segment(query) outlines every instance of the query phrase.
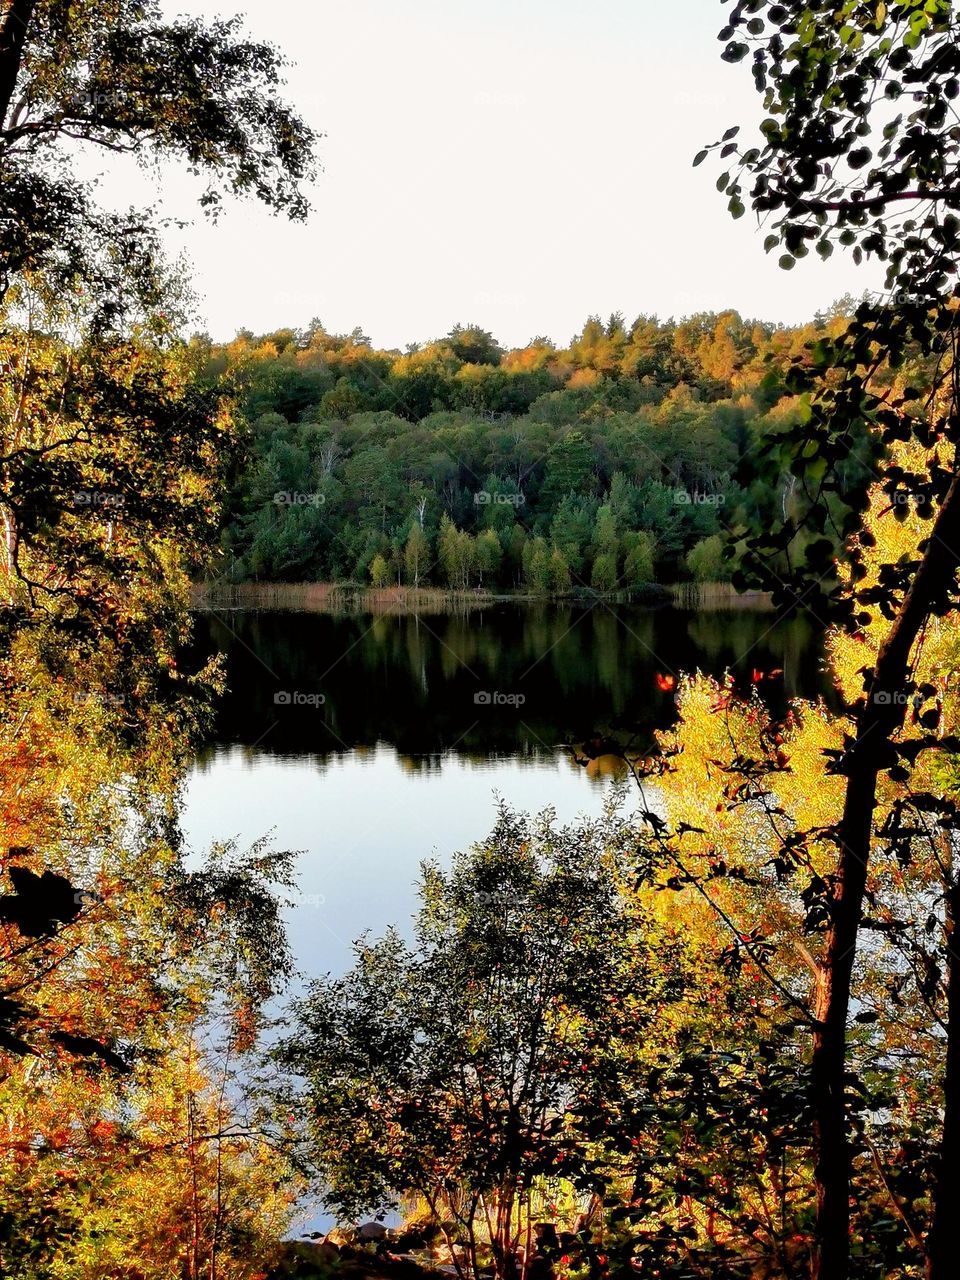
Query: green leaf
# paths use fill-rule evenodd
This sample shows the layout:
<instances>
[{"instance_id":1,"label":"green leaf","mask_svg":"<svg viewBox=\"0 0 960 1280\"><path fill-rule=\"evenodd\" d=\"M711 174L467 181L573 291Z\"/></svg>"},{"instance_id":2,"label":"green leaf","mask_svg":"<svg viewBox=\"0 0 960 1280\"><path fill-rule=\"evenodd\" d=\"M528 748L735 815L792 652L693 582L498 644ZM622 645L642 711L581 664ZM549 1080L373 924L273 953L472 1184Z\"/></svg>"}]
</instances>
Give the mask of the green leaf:
<instances>
[{"instance_id":1,"label":"green leaf","mask_svg":"<svg viewBox=\"0 0 960 1280\"><path fill-rule=\"evenodd\" d=\"M743 60L749 52L749 46L741 42L733 42L727 46L722 55L723 60L733 63L739 62Z\"/></svg>"}]
</instances>

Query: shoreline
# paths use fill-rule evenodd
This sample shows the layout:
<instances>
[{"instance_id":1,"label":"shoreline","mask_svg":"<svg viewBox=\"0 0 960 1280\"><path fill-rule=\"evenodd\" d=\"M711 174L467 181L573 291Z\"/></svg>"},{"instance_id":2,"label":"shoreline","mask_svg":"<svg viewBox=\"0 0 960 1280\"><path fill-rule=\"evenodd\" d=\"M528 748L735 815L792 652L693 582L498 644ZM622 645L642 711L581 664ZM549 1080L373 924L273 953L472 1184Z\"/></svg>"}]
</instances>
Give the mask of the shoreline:
<instances>
[{"instance_id":1,"label":"shoreline","mask_svg":"<svg viewBox=\"0 0 960 1280\"><path fill-rule=\"evenodd\" d=\"M768 593L758 592L738 593L729 583L652 585L639 591L599 594L587 590L561 595L540 595L521 591L509 592L474 589L464 592L432 587L417 588L401 586L377 588L348 583L197 583L191 586L190 601L193 610L220 609L299 611L326 613L369 613L386 616L459 612L466 613L500 604L594 604L601 600L647 608L699 609L712 612L733 611L774 611Z\"/></svg>"}]
</instances>

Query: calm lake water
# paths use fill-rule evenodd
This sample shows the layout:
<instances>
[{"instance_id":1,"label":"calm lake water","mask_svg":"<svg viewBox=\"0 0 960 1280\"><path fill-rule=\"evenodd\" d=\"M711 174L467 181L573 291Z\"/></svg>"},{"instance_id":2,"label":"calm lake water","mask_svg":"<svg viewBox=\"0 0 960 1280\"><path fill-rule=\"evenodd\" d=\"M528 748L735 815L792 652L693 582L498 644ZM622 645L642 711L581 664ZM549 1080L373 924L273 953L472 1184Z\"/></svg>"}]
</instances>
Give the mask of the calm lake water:
<instances>
[{"instance_id":1,"label":"calm lake water","mask_svg":"<svg viewBox=\"0 0 960 1280\"><path fill-rule=\"evenodd\" d=\"M281 611L208 610L197 615L198 644L226 655L229 689L220 706L215 733L190 772L184 826L194 848L235 837L243 847L268 834L276 848L298 850L298 891L289 915L290 938L303 976L342 971L349 965L352 939L396 922L404 931L415 908L419 862L432 857L442 862L489 832L497 799L530 811L552 806L562 820L601 811L613 778L612 761L598 760L588 770L575 765L565 744L630 733L638 750L673 717L672 695L659 687L657 677L698 670L720 675L729 668L745 690L755 669L783 668L783 679L768 687L773 701L825 692L818 635L804 619L778 621L768 612L649 610L601 603L590 606L499 604L463 614L381 617Z\"/></svg>"}]
</instances>

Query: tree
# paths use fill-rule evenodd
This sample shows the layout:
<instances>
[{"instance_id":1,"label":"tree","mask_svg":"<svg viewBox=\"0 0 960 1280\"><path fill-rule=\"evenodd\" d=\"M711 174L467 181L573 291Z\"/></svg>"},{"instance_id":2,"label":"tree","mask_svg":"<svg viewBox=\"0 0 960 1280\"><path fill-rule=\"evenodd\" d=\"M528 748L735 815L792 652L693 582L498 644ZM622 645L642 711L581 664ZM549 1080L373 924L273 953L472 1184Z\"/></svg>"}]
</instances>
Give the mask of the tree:
<instances>
[{"instance_id":1,"label":"tree","mask_svg":"<svg viewBox=\"0 0 960 1280\"><path fill-rule=\"evenodd\" d=\"M597 511L593 540L594 550L594 558L591 582L595 589L603 591L612 590L618 581L618 567L620 548L616 519L612 507L605 503Z\"/></svg>"},{"instance_id":2,"label":"tree","mask_svg":"<svg viewBox=\"0 0 960 1280\"><path fill-rule=\"evenodd\" d=\"M623 543L625 551L624 555L623 584L627 589L645 586L656 580L654 566L656 543L654 536L649 531L642 530L624 535Z\"/></svg>"},{"instance_id":3,"label":"tree","mask_svg":"<svg viewBox=\"0 0 960 1280\"><path fill-rule=\"evenodd\" d=\"M636 490L623 471L617 470L612 476L607 501L617 527L620 531L632 525L635 515Z\"/></svg>"},{"instance_id":4,"label":"tree","mask_svg":"<svg viewBox=\"0 0 960 1280\"><path fill-rule=\"evenodd\" d=\"M208 865L187 869L174 813L183 767L217 678L213 666L182 665L188 574L211 548L234 437L229 403L221 390L195 381L198 348L178 341L185 297L160 257L151 213L105 214L74 173L77 140L144 160L178 159L209 180L201 205L214 214L226 193L249 194L297 218L307 211L299 183L309 175L312 132L277 97L280 61L270 47L238 39L236 22L163 21L158 4L4 0L0 5L0 513L2 517L0 768L0 1107L5 1117L0 1166L0 1270L12 1276L118 1274L239 1276L268 1258L263 1239L286 1221L290 1164L264 1138L249 1083L251 1046L289 967L274 889L283 864L255 849L246 861L220 847ZM216 1025L233 1066L213 1073L203 1052L184 1070L183 1049ZM146 1215L176 1228L144 1241ZM185 1105L164 1110L165 1090L176 1086Z\"/></svg>"},{"instance_id":5,"label":"tree","mask_svg":"<svg viewBox=\"0 0 960 1280\"><path fill-rule=\"evenodd\" d=\"M485 529L477 536L474 544L473 559L474 570L478 576L479 585L483 585L484 576L489 580L495 580L500 570L503 554L502 548L496 532L492 529Z\"/></svg>"},{"instance_id":6,"label":"tree","mask_svg":"<svg viewBox=\"0 0 960 1280\"><path fill-rule=\"evenodd\" d=\"M518 1276L517 1249L525 1248L524 1276L530 1267L534 1218L542 1211L544 1179L586 1190L593 1184L593 1141L577 1122L585 1106L614 1107L626 1089L630 1047L640 1044L671 997L669 983L650 967L655 926L620 885L630 840L615 819L559 830L547 817L534 823L503 808L490 838L456 859L450 873L425 865L413 950L392 931L379 941L357 943L357 965L343 978L314 983L299 1009L296 1031L280 1051L283 1062L304 1078L313 1157L330 1205L347 1218L397 1205L403 1193L418 1192L448 1239L458 1275L476 1277L489 1262L498 1278ZM663 946L661 972L669 972L669 946Z\"/></svg>"},{"instance_id":7,"label":"tree","mask_svg":"<svg viewBox=\"0 0 960 1280\"><path fill-rule=\"evenodd\" d=\"M148 336L82 340L72 344L49 335L49 329L69 319L69 309L32 299L33 324L27 329L0 332L0 359L17 374L0 388L0 511L4 522L0 581L3 600L35 618L70 611L83 625L116 638L135 611L136 583L152 579L173 584L186 566L195 568L216 534L222 478L217 469L232 446L233 427L226 403L218 393L195 387L182 349ZM162 551L176 548L182 559Z\"/></svg>"},{"instance_id":8,"label":"tree","mask_svg":"<svg viewBox=\"0 0 960 1280\"><path fill-rule=\"evenodd\" d=\"M696 544L687 555L687 566L695 581L699 583L716 583L727 580L729 566L724 557L724 541L720 535L714 534Z\"/></svg>"},{"instance_id":9,"label":"tree","mask_svg":"<svg viewBox=\"0 0 960 1280\"><path fill-rule=\"evenodd\" d=\"M411 525L404 551L404 562L407 579L415 588L420 587L421 577L425 576L429 569L430 557L430 545L419 521L415 520Z\"/></svg>"},{"instance_id":10,"label":"tree","mask_svg":"<svg viewBox=\"0 0 960 1280\"><path fill-rule=\"evenodd\" d=\"M536 537L524 543L523 554L524 576L529 587L539 594L548 594L551 588L551 551L545 539L541 537Z\"/></svg>"},{"instance_id":11,"label":"tree","mask_svg":"<svg viewBox=\"0 0 960 1280\"><path fill-rule=\"evenodd\" d=\"M579 575L585 572L586 551L590 544L595 516L595 501L568 495L560 501L550 527L551 540L562 552L572 572Z\"/></svg>"},{"instance_id":12,"label":"tree","mask_svg":"<svg viewBox=\"0 0 960 1280\"><path fill-rule=\"evenodd\" d=\"M611 505L605 503L598 508L595 524L594 535L594 543L597 549L604 552L616 553L618 542L618 529L616 517Z\"/></svg>"},{"instance_id":13,"label":"tree","mask_svg":"<svg viewBox=\"0 0 960 1280\"><path fill-rule=\"evenodd\" d=\"M370 575L373 586L378 589L382 589L389 585L390 579L390 571L389 566L383 555L378 553L374 557L370 566Z\"/></svg>"},{"instance_id":14,"label":"tree","mask_svg":"<svg viewBox=\"0 0 960 1280\"><path fill-rule=\"evenodd\" d=\"M614 590L618 583L616 554L601 552L594 559L591 575L591 585L594 590L602 593L606 593Z\"/></svg>"},{"instance_id":15,"label":"tree","mask_svg":"<svg viewBox=\"0 0 960 1280\"><path fill-rule=\"evenodd\" d=\"M474 565L474 542L469 534L457 528L448 516L444 515L441 520L438 543L439 559L451 588L460 591L467 591L470 581L470 575Z\"/></svg>"},{"instance_id":16,"label":"tree","mask_svg":"<svg viewBox=\"0 0 960 1280\"><path fill-rule=\"evenodd\" d=\"M160 551L165 541L194 556L209 543L218 515L217 469L230 451L230 422L224 397L191 384L186 360L173 335L182 319L182 291L159 259L156 230L147 214L104 214L71 171L75 140L146 159L179 158L210 178L203 206L215 214L226 191L251 195L298 218L307 210L299 185L310 173L311 130L276 97L280 62L270 47L238 39L236 22L164 21L157 4L63 5L53 0L7 0L0 8L0 338L8 394L0 410L0 509L3 519L3 601L21 610L74 611L105 634L131 618L121 596L137 579L158 577L175 557Z\"/></svg>"},{"instance_id":17,"label":"tree","mask_svg":"<svg viewBox=\"0 0 960 1280\"><path fill-rule=\"evenodd\" d=\"M86 1079L87 1100L57 1084L52 1099L27 1085L19 1097L5 1098L5 1135L16 1137L19 1161L0 1157L0 1220L4 1225L0 1261L11 1280L55 1273L74 1280L94 1276L136 1274L146 1280L163 1280L170 1275L245 1280L257 1269L263 1271L276 1260L279 1241L292 1224L293 1198L301 1186L284 1154L279 1131L257 1131L265 1116L236 1104L244 1085L238 1072L253 1065L227 1053L220 1056L179 1035L147 1077L117 1098L101 1076ZM23 1158L29 1138L45 1145L45 1157Z\"/></svg>"},{"instance_id":18,"label":"tree","mask_svg":"<svg viewBox=\"0 0 960 1280\"><path fill-rule=\"evenodd\" d=\"M135 302L147 297L156 303L155 234L147 214L111 215L96 208L89 191L71 172L71 143L75 139L142 158L180 158L210 180L201 204L215 215L226 193L252 194L274 208L302 218L307 207L299 186L310 174L313 133L277 96L281 63L272 47L238 38L238 21L164 20L159 3L124 0L109 6L87 3L64 7L58 0L6 0L0 8L0 301L16 276L42 273L55 291L83 286L90 296L95 323L111 325Z\"/></svg>"},{"instance_id":19,"label":"tree","mask_svg":"<svg viewBox=\"0 0 960 1280\"><path fill-rule=\"evenodd\" d=\"M559 547L554 546L550 552L549 570L551 589L554 594L563 595L570 591L571 583L571 571L564 553Z\"/></svg>"},{"instance_id":20,"label":"tree","mask_svg":"<svg viewBox=\"0 0 960 1280\"><path fill-rule=\"evenodd\" d=\"M450 332L446 341L458 359L464 364L483 365L499 365L503 353L502 349L491 334L474 325L462 326L458 324Z\"/></svg>"},{"instance_id":21,"label":"tree","mask_svg":"<svg viewBox=\"0 0 960 1280\"><path fill-rule=\"evenodd\" d=\"M0 710L0 1106L5 1120L0 1162L0 1270L23 1279L55 1270L72 1280L102 1272L107 1263L158 1280L182 1266L181 1246L194 1241L220 1274L242 1276L253 1258L267 1260L269 1232L285 1226L290 1207L285 1188L296 1186L280 1131L255 1095L250 1051L267 1001L278 993L290 968L274 886L290 880L283 862L259 846L245 856L226 845L212 851L209 861L186 867L173 811L185 751L196 729L187 671L179 699L175 683L158 706L150 690L161 681L149 669L167 655L141 652L121 661L136 668L121 680L114 649L72 644L61 635L28 630L17 634L1 663L5 695ZM147 705L134 712L129 680ZM210 1045L215 1027L225 1058ZM172 1088L183 1102L168 1106Z\"/></svg>"},{"instance_id":22,"label":"tree","mask_svg":"<svg viewBox=\"0 0 960 1280\"><path fill-rule=\"evenodd\" d=\"M617 313L604 325L599 316L590 316L582 332L571 344L571 354L579 367L594 370L600 373L611 374L615 372L623 355L626 339L622 315Z\"/></svg>"},{"instance_id":23,"label":"tree","mask_svg":"<svg viewBox=\"0 0 960 1280\"><path fill-rule=\"evenodd\" d=\"M835 629L827 639L831 673L846 704L839 714L797 699L778 715L756 694L741 697L732 678L719 683L700 677L678 684L678 723L661 741L655 765L633 760L639 776L656 779L657 813L649 815L651 839L663 852L662 876L683 901L684 918L712 915L718 956L731 987L743 972L757 983L750 1003L763 1041L764 1085L748 1076L721 1097L719 1082L709 1086L711 1113L726 1115L747 1134L767 1125L779 1167L768 1191L791 1188L766 1245L772 1259L798 1243L806 1253L804 1221L815 1206L807 1139L811 1104L807 1042L815 1028L807 977L821 953L815 935L829 919L824 889L836 859L835 830L845 808L846 778L823 769L823 759L841 758L850 736L865 653L879 648L890 623L875 606L862 634ZM944 1073L948 1072L950 991L940 978L949 968L957 818L955 743L937 736L932 710L919 690L938 688L937 722L952 725L956 717L955 629L931 626L914 674L917 693L910 698L912 731L897 743L912 766L886 776L878 788L868 890L867 944L860 949L846 1065L852 1160L852 1275L908 1273L930 1265L930 1196L935 1187ZM914 545L925 524L916 513L894 520L885 491L877 485L863 523L872 544L863 585L871 584ZM755 1208L733 1214L728 1191L750 1181L723 1171L711 1156L717 1177L697 1182L697 1244L684 1243L685 1265L692 1265L689 1250L701 1248L703 1217L722 1211L726 1244L732 1232L753 1236L744 1260L758 1240ZM689 1157L703 1168L707 1146L724 1132L713 1120L689 1135ZM779 673L758 671L751 676L757 689L779 679ZM664 1188L683 1171L665 1157ZM729 1154L763 1168L751 1145L737 1153ZM640 1223L650 1214L649 1201L634 1209ZM916 1054L916 1073L903 1067ZM933 742L950 752L949 764Z\"/></svg>"},{"instance_id":24,"label":"tree","mask_svg":"<svg viewBox=\"0 0 960 1280\"><path fill-rule=\"evenodd\" d=\"M341 377L335 386L323 394L319 404L319 412L324 418L345 419L361 408L361 399L355 388L345 378Z\"/></svg>"},{"instance_id":25,"label":"tree","mask_svg":"<svg viewBox=\"0 0 960 1280\"><path fill-rule=\"evenodd\" d=\"M580 494L592 487L594 462L588 442L581 431L576 430L570 432L550 448L547 463L544 490L551 500L557 502L568 494Z\"/></svg>"},{"instance_id":26,"label":"tree","mask_svg":"<svg viewBox=\"0 0 960 1280\"><path fill-rule=\"evenodd\" d=\"M766 249L781 248L780 266L788 270L813 247L826 259L838 244L852 247L856 262L872 254L886 262L890 302L863 302L843 333L811 344L804 369L796 368L790 389L809 392L803 426L778 443L810 500L799 517L751 538L748 570L766 584L772 556L801 544L804 554L776 589L781 598L798 599L856 632L877 606L888 621L887 633L865 671L862 691L851 699L852 733L831 766L844 778L844 811L832 829L837 864L816 895L824 941L816 980L812 1061L815 1173L818 1202L814 1275L818 1280L844 1280L849 1275L851 1150L846 1083L847 1025L875 831L874 817L881 780L904 769L906 703L895 695L911 690L916 646L929 618L953 607L960 540L960 482L954 453L960 412L952 379L957 357L956 288L951 285L960 241L956 176L958 141L950 107L960 69L956 14L945 0L923 6L833 7L827 4L737 4L723 33L726 60L737 62L753 52L753 76L768 113L759 145L741 149L731 128L721 144L736 166L719 180L734 217L745 213L745 197L772 226ZM879 475L895 503L899 493L917 502L927 530L912 554L885 566L880 578L858 587L872 543L858 534L866 481L850 487L840 465L856 444L864 421L883 445L914 440L922 450L920 465L882 464ZM944 1277L951 1266L948 1224L955 1213L954 1193L940 1180L927 1273ZM829 573L832 543L820 535L829 520L843 531L853 565L852 580L843 586ZM929 385L921 390L876 377L881 368L898 371L908 350L931 369ZM960 1097L945 1096L943 1172L960 1161L960 1127L953 1118ZM914 104L908 114L889 110L898 100Z\"/></svg>"}]
</instances>

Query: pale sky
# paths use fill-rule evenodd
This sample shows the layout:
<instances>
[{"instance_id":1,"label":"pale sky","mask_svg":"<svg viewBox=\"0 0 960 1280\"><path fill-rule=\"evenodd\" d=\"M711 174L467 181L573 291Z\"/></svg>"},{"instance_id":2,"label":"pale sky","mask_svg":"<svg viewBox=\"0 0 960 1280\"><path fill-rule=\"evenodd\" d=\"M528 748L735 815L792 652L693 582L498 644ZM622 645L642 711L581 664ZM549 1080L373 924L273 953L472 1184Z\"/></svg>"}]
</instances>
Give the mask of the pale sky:
<instances>
[{"instance_id":1,"label":"pale sky","mask_svg":"<svg viewBox=\"0 0 960 1280\"><path fill-rule=\"evenodd\" d=\"M311 193L314 210L306 225L292 225L249 203L232 203L218 225L210 226L195 208L196 185L172 170L163 181L163 211L194 220L190 228L167 236L172 251L186 252L200 299L198 324L220 340L245 327L260 332L282 326L304 327L315 315L333 332L362 326L377 346L400 347L441 335L456 323L478 323L511 347L542 333L565 345L591 312L658 313L661 317L734 307L746 316L791 322L804 320L844 293L878 286L879 272L836 256L826 265L813 255L787 274L762 252L763 235L751 214L734 223L715 187L719 161L692 168L693 155L730 125L760 119L749 68L722 63L716 35L728 9L717 0L245 0L239 8L250 34L275 42L291 61L286 95L319 132L322 172ZM111 158L97 160L106 201L125 204L154 198L153 186ZM233 11L204 0L170 0L167 10L213 16Z\"/></svg>"}]
</instances>

